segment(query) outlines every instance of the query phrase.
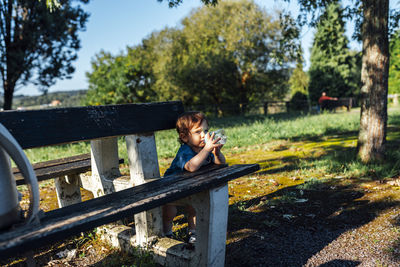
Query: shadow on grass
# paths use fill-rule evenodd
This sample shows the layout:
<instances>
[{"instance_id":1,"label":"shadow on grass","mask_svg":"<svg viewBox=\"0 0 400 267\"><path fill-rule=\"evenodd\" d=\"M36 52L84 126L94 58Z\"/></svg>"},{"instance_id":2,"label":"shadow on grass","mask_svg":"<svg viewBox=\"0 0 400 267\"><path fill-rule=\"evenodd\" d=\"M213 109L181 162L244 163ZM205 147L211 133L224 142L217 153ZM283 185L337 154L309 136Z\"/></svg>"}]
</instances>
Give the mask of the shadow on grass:
<instances>
[{"instance_id":1,"label":"shadow on grass","mask_svg":"<svg viewBox=\"0 0 400 267\"><path fill-rule=\"evenodd\" d=\"M316 180L309 184L287 187L276 192L248 200L239 202L230 206L228 225L231 240L239 240L230 242L227 246L226 266L301 266L307 263L312 257L347 231L355 229L372 221L383 212L400 205L400 201L390 200L375 201L359 200L365 193L352 185L344 186L337 186L333 180ZM280 159L286 164L280 167L261 170L260 175L271 174L277 174L284 171L302 170L314 168L318 165L325 167L327 173L344 173L351 171L360 170L357 177L351 177L356 184L359 178L371 180L381 180L394 175L399 175L400 163L399 141L394 139L387 142L388 153L387 159L384 163L363 164L355 159L357 148L338 145L330 145L325 147L325 153L318 156L311 156L300 159L308 164L304 166L298 166L299 159L291 156ZM356 266L362 263L357 261L334 260L318 266ZM388 250L393 252L391 257L395 262L399 262L400 239ZM354 138L355 132L349 132L339 135L339 139ZM274 158L266 161L262 159L261 164L278 160ZM313 141L327 141L320 137L316 137ZM400 215L396 224L400 227ZM394 126L390 131L398 129Z\"/></svg>"},{"instance_id":2,"label":"shadow on grass","mask_svg":"<svg viewBox=\"0 0 400 267\"><path fill-rule=\"evenodd\" d=\"M279 157L266 160L261 160L255 163L260 164L261 170L257 173L261 175L274 174L286 171L303 170L308 170L321 167L321 166L325 168L326 172L331 173L357 173L358 177L353 177L357 179L360 177L373 180L380 180L386 178L395 176L400 173L400 140L393 139L395 140L388 140L386 144L387 150L386 157L383 162L365 164L357 159L357 151L356 147L351 147L333 144L325 144L323 148L324 153L315 155L311 152L309 156L300 158L291 155L286 157ZM337 141L344 141L349 140L348 137L343 137L339 138L336 138ZM280 160L283 163L274 167L272 163ZM300 165L300 161L304 163Z\"/></svg>"}]
</instances>

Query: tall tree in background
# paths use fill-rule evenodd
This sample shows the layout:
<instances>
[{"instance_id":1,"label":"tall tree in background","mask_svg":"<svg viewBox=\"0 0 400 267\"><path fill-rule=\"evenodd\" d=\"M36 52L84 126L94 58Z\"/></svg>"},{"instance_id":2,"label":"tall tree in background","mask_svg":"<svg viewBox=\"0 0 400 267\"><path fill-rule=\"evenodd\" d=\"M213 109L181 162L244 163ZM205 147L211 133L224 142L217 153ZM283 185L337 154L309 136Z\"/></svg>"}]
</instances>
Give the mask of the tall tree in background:
<instances>
[{"instance_id":1,"label":"tall tree in background","mask_svg":"<svg viewBox=\"0 0 400 267\"><path fill-rule=\"evenodd\" d=\"M170 62L171 47L177 31L174 29L166 28L161 31L151 33L149 37L143 39L141 44L131 47L127 47L126 52L122 52L114 56L107 52L103 51L95 55L95 58L91 61L92 68L91 72L85 73L89 81L89 89L84 104L89 105L133 103L159 101L172 98L177 95L182 96L180 90L179 92L172 86L170 81L171 77L166 77L165 72L165 68Z\"/></svg>"},{"instance_id":2,"label":"tall tree in background","mask_svg":"<svg viewBox=\"0 0 400 267\"><path fill-rule=\"evenodd\" d=\"M303 93L301 94L307 95L308 93L309 78L307 73L305 72L304 71L303 63L302 61L298 61L294 70L289 80L289 83L291 91L291 95L293 95L298 92Z\"/></svg>"},{"instance_id":3,"label":"tall tree in background","mask_svg":"<svg viewBox=\"0 0 400 267\"><path fill-rule=\"evenodd\" d=\"M364 162L370 162L383 159L385 154L386 133L387 119L387 105L389 58L388 40L389 38L389 0L366 0L358 1L354 0L346 4L345 8L348 18L354 19L358 27L363 46L362 62L361 89L361 105L360 128L358 138L358 156ZM326 7L332 0L298 0L301 6L301 14L300 19L304 22L309 14L315 19L316 9ZM400 11L394 10L390 10L391 18L391 26L395 27L399 24Z\"/></svg>"},{"instance_id":4,"label":"tall tree in background","mask_svg":"<svg viewBox=\"0 0 400 267\"><path fill-rule=\"evenodd\" d=\"M360 72L361 62L360 57L355 52L351 52L348 47L349 41L345 34L345 24L343 11L338 2L333 2L327 6L323 13L319 18L317 25L317 30L314 37L310 61L311 63L309 73L310 77L309 90L310 97L313 101L317 101L323 91L329 95L337 97L354 96L359 91L360 83Z\"/></svg>"},{"instance_id":5,"label":"tall tree in background","mask_svg":"<svg viewBox=\"0 0 400 267\"><path fill-rule=\"evenodd\" d=\"M295 110L305 110L306 102L307 104L309 113L311 110L311 104L309 95L308 91L309 81L309 77L307 73L303 69L303 62L302 58L297 61L296 67L293 71L291 76L289 80L291 100L290 101L290 109Z\"/></svg>"},{"instance_id":6,"label":"tall tree in background","mask_svg":"<svg viewBox=\"0 0 400 267\"><path fill-rule=\"evenodd\" d=\"M14 0L5 0L0 3L0 77L1 75L4 94L4 101L3 108L7 110L12 108L12 101L15 90L20 85L26 85L29 81L43 89L55 83L55 80L61 78L67 78L75 70L71 64L77 57L76 51L80 48L80 42L78 38L78 32L84 29L88 16L78 4L72 5L70 0L62 0L58 1L60 6L50 12L46 6L46 1ZM79 0L83 3L87 3L89 0Z\"/></svg>"},{"instance_id":7,"label":"tall tree in background","mask_svg":"<svg viewBox=\"0 0 400 267\"><path fill-rule=\"evenodd\" d=\"M297 28L292 25L288 25L284 28L277 14L268 14L252 1L243 0L241 1L221 1L216 7L206 7L198 9L182 21L183 27L178 49L173 64L170 64L170 73L175 79L179 86L199 99L201 103L210 103L219 108L228 103L243 107L260 99L280 99L286 94L288 88L289 68L293 66L299 45L296 41L298 34Z\"/></svg>"},{"instance_id":8,"label":"tall tree in background","mask_svg":"<svg viewBox=\"0 0 400 267\"><path fill-rule=\"evenodd\" d=\"M400 94L400 30L398 30L390 41L390 60L389 69L388 90L389 94Z\"/></svg>"},{"instance_id":9,"label":"tall tree in background","mask_svg":"<svg viewBox=\"0 0 400 267\"><path fill-rule=\"evenodd\" d=\"M100 53L92 63L93 71L87 74L89 78L89 104L107 104L111 101L139 102L167 100L181 100L187 105L195 106L207 103L206 107L222 113L238 113L251 103L255 103L261 99L275 99L284 96L288 89L289 70L295 62L299 45L297 27L293 24L284 24L279 18L279 14L272 15L268 14L252 1L243 0L239 1L224 1L214 7L202 7L195 10L176 28L166 28L158 32L154 32L137 46L128 48L128 52L114 57L106 53Z\"/></svg>"},{"instance_id":10,"label":"tall tree in background","mask_svg":"<svg viewBox=\"0 0 400 267\"><path fill-rule=\"evenodd\" d=\"M157 101L156 94L153 89L154 77L153 79L152 62L152 51L145 50L143 45L139 45L128 49L127 54L122 53L118 55L114 56L107 52L103 51L95 55L95 59L91 61L92 68L92 72L86 73L89 83L89 87L84 104L89 105L99 105L133 103Z\"/></svg>"}]
</instances>

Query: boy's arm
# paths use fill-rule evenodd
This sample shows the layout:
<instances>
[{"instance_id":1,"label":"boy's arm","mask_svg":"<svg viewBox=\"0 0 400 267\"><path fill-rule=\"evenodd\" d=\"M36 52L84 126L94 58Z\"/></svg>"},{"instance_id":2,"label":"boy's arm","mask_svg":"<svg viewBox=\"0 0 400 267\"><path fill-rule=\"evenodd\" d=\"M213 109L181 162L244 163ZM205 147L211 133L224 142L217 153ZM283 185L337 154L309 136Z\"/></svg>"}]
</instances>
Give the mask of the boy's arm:
<instances>
[{"instance_id":1,"label":"boy's arm","mask_svg":"<svg viewBox=\"0 0 400 267\"><path fill-rule=\"evenodd\" d=\"M205 138L207 138L207 140L206 144L203 149L200 150L200 152L187 162L184 166L184 167L187 171L192 172L196 171L202 166L204 161L206 160L210 153L217 149L220 150L220 148L224 145L216 143L221 139L219 138L213 141L214 135L214 133L210 136L208 132ZM219 156L215 156L216 161L218 157L218 162L221 162L222 159L225 163L225 160L225 159L223 155L219 150ZM216 164L223 164L221 163L217 163L217 161Z\"/></svg>"},{"instance_id":2,"label":"boy's arm","mask_svg":"<svg viewBox=\"0 0 400 267\"><path fill-rule=\"evenodd\" d=\"M203 163L207 158L210 152L203 148L200 152L186 163L184 167L187 171L192 172L197 171L203 164Z\"/></svg>"}]
</instances>

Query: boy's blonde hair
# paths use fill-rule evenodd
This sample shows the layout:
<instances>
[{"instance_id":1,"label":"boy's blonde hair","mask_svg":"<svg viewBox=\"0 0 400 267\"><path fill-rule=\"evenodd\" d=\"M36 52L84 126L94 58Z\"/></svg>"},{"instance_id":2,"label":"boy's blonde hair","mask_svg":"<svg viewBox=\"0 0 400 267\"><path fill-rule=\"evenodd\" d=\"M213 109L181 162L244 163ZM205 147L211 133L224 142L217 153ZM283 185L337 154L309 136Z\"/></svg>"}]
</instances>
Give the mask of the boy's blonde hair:
<instances>
[{"instance_id":1,"label":"boy's blonde hair","mask_svg":"<svg viewBox=\"0 0 400 267\"><path fill-rule=\"evenodd\" d=\"M182 137L185 137L189 135L191 129L195 126L199 125L204 121L208 122L207 118L205 116L202 112L194 111L190 111L184 113L178 117L176 124L176 129L178 133L179 137L179 141L181 144L185 143L182 139Z\"/></svg>"}]
</instances>

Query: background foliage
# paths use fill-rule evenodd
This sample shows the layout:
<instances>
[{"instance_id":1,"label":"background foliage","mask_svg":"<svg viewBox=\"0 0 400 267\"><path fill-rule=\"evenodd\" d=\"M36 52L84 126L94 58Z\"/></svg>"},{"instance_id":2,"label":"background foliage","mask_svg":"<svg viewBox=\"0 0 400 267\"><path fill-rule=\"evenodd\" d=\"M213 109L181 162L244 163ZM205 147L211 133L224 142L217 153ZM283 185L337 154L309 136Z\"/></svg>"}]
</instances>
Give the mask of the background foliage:
<instances>
[{"instance_id":1,"label":"background foliage","mask_svg":"<svg viewBox=\"0 0 400 267\"><path fill-rule=\"evenodd\" d=\"M289 89L288 82L292 68L297 58L299 48L298 31L293 20L288 17L281 18L279 13L269 14L251 0L221 1L217 6L207 6L196 9L187 18L183 19L181 27L166 28L159 32L154 32L138 46L127 48L127 52L114 57L105 51L98 54L92 63L93 71L87 74L90 86L86 103L90 105L117 103L129 103L166 100L183 100L186 105L193 105L206 103L222 114L238 113L246 109L248 105L262 99L279 99L284 97ZM237 105L232 109L224 109L224 103Z\"/></svg>"},{"instance_id":2,"label":"background foliage","mask_svg":"<svg viewBox=\"0 0 400 267\"><path fill-rule=\"evenodd\" d=\"M390 42L390 59L388 87L389 94L399 94L400 92L400 30L398 30L391 39Z\"/></svg>"},{"instance_id":3,"label":"background foliage","mask_svg":"<svg viewBox=\"0 0 400 267\"><path fill-rule=\"evenodd\" d=\"M42 90L46 92L48 87L54 84L57 79L68 78L75 68L70 64L77 58L76 52L80 47L80 41L78 37L78 32L84 30L88 16L77 2L87 4L88 0L78 0L72 5L72 0L63 0L57 1L62 5L50 12L46 6L46 1L7 0L0 2L0 74L4 95L4 109L11 109L14 91L21 85L25 85L30 82L39 85Z\"/></svg>"}]
</instances>

